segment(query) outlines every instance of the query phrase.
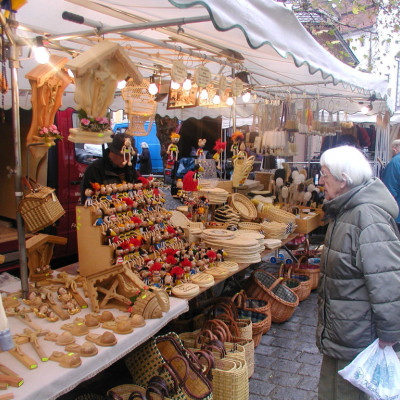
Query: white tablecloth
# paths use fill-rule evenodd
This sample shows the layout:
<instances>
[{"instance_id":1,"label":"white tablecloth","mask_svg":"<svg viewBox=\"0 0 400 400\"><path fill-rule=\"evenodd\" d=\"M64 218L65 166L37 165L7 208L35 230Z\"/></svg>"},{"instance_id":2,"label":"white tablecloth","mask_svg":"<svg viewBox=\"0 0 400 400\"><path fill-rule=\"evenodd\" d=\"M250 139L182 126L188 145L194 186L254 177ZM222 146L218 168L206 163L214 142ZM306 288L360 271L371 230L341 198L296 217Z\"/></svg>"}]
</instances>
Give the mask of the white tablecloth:
<instances>
[{"instance_id":1,"label":"white tablecloth","mask_svg":"<svg viewBox=\"0 0 400 400\"><path fill-rule=\"evenodd\" d=\"M0 362L10 368L25 380L23 385L17 388L11 386L5 391L0 391L0 394L13 393L16 400L38 400L55 399L59 396L71 390L80 383L94 376L128 353L154 335L169 322L188 310L188 304L186 300L171 297L170 301L171 305L170 310L159 319L146 320L146 326L139 328L135 328L132 333L125 335L115 334L118 342L115 346L109 347L97 346L99 351L95 357L81 357L82 365L77 368L62 368L57 362L51 361L43 362L39 361L39 357L29 343L21 345L22 350L28 355L37 361L38 367L30 371L9 353L5 352L0 353ZM54 323L38 318L31 312L30 316L34 323L52 332L62 333L61 325L73 322L76 317L84 317L91 309L86 309L65 321L60 320ZM53 351L65 351L63 346L59 346L55 342L47 341L40 337L39 341L48 358ZM13 335L23 333L24 328L29 327L12 316L8 318L11 331ZM85 340L85 336L76 337L76 343L81 345ZM94 333L104 333L105 329L98 328L89 330ZM111 309L114 316L127 314L117 310Z\"/></svg>"}]
</instances>

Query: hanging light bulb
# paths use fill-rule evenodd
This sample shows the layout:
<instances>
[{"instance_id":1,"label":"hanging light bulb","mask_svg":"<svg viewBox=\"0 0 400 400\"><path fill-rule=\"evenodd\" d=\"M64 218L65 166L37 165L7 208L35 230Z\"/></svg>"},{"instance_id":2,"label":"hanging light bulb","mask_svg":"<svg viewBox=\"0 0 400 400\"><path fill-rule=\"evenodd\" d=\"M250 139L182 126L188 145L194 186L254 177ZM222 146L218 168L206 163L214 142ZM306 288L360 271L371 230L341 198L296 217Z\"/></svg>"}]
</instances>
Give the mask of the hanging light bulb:
<instances>
[{"instance_id":1,"label":"hanging light bulb","mask_svg":"<svg viewBox=\"0 0 400 400\"><path fill-rule=\"evenodd\" d=\"M226 101L226 104L229 106L233 105L234 101L233 96L232 98L232 93L229 93L229 96Z\"/></svg>"},{"instance_id":2,"label":"hanging light bulb","mask_svg":"<svg viewBox=\"0 0 400 400\"><path fill-rule=\"evenodd\" d=\"M121 90L125 88L127 83L126 80L122 80L124 81L119 81L117 85L117 87L120 91Z\"/></svg>"},{"instance_id":3,"label":"hanging light bulb","mask_svg":"<svg viewBox=\"0 0 400 400\"><path fill-rule=\"evenodd\" d=\"M246 91L242 96L243 103L244 102L246 103L249 102L251 95L250 91Z\"/></svg>"},{"instance_id":4,"label":"hanging light bulb","mask_svg":"<svg viewBox=\"0 0 400 400\"><path fill-rule=\"evenodd\" d=\"M172 80L171 81L171 89L176 90L180 88L180 84Z\"/></svg>"},{"instance_id":5,"label":"hanging light bulb","mask_svg":"<svg viewBox=\"0 0 400 400\"><path fill-rule=\"evenodd\" d=\"M191 74L188 74L187 77L188 78L184 81L182 86L184 90L188 90L187 91L191 89L192 85L191 78Z\"/></svg>"},{"instance_id":6,"label":"hanging light bulb","mask_svg":"<svg viewBox=\"0 0 400 400\"><path fill-rule=\"evenodd\" d=\"M212 100L213 104L217 105L220 104L221 100L219 95L215 95Z\"/></svg>"},{"instance_id":7,"label":"hanging light bulb","mask_svg":"<svg viewBox=\"0 0 400 400\"><path fill-rule=\"evenodd\" d=\"M148 92L152 95L154 96L155 95L158 93L158 88L154 81L154 76L153 74L150 78L150 84L148 88Z\"/></svg>"},{"instance_id":8,"label":"hanging light bulb","mask_svg":"<svg viewBox=\"0 0 400 400\"><path fill-rule=\"evenodd\" d=\"M205 100L207 100L209 96L208 93L209 92L205 89L202 89L201 93L200 94L200 99Z\"/></svg>"},{"instance_id":9,"label":"hanging light bulb","mask_svg":"<svg viewBox=\"0 0 400 400\"><path fill-rule=\"evenodd\" d=\"M32 49L34 56L36 61L41 64L45 64L49 62L50 55L46 48L43 45L43 37L39 36L37 37L36 38L36 44Z\"/></svg>"}]
</instances>

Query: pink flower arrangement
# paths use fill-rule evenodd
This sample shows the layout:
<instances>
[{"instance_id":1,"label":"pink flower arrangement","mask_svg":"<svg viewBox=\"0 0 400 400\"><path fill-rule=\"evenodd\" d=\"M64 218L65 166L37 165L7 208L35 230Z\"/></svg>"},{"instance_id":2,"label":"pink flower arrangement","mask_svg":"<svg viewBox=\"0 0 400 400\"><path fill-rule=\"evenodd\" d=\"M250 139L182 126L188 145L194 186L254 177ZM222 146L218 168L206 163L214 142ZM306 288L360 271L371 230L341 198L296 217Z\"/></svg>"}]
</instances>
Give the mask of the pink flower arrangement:
<instances>
[{"instance_id":1,"label":"pink flower arrangement","mask_svg":"<svg viewBox=\"0 0 400 400\"><path fill-rule=\"evenodd\" d=\"M47 127L39 127L38 130L38 134L39 138L43 140L47 143L54 144L54 140L58 139L62 139L62 136L58 129L56 125L52 124Z\"/></svg>"},{"instance_id":2,"label":"pink flower arrangement","mask_svg":"<svg viewBox=\"0 0 400 400\"><path fill-rule=\"evenodd\" d=\"M81 129L88 131L96 132L100 132L105 131L110 129L110 122L108 118L104 117L95 117L95 118L87 116L88 115L83 115L81 119L80 120L80 125ZM83 110L82 112L81 116L83 114Z\"/></svg>"}]
</instances>

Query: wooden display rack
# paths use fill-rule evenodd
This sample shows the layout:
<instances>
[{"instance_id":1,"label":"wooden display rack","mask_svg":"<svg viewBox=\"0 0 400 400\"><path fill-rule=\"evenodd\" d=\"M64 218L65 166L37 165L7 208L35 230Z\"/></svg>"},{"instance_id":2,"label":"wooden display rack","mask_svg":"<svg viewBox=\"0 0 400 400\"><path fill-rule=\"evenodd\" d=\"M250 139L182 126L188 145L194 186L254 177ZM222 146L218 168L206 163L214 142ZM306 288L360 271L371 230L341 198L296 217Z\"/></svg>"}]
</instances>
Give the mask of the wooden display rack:
<instances>
[{"instance_id":1,"label":"wooden display rack","mask_svg":"<svg viewBox=\"0 0 400 400\"><path fill-rule=\"evenodd\" d=\"M35 281L47 278L51 275L52 271L50 270L46 273L41 274L36 272L36 268L49 265L53 254L54 245L57 244L65 245L67 243L67 239L63 237L51 235L43 234L38 234L26 240L26 247L28 259L28 266L30 274L29 278L31 281Z\"/></svg>"},{"instance_id":2,"label":"wooden display rack","mask_svg":"<svg viewBox=\"0 0 400 400\"><path fill-rule=\"evenodd\" d=\"M81 276L88 277L98 275L109 271L112 267L113 252L111 247L103 244L101 228L93 225L95 221L95 217L92 213L90 207L81 206L77 206L76 209L77 233L79 264L79 273Z\"/></svg>"},{"instance_id":3,"label":"wooden display rack","mask_svg":"<svg viewBox=\"0 0 400 400\"><path fill-rule=\"evenodd\" d=\"M145 284L136 273L132 271L126 263L115 265L112 264L113 254L113 249L109 246L103 244L101 227L93 226L96 217L91 211L91 207L77 206L76 211L79 264L79 271L80 275L86 278L86 284L87 294L90 300L92 311L97 312L101 309L116 308L126 312L131 305L130 299L138 289L144 290ZM162 316L161 308L164 302L160 298L158 306L153 306L151 312L147 311L145 318L157 318ZM147 300L151 300L150 295Z\"/></svg>"}]
</instances>

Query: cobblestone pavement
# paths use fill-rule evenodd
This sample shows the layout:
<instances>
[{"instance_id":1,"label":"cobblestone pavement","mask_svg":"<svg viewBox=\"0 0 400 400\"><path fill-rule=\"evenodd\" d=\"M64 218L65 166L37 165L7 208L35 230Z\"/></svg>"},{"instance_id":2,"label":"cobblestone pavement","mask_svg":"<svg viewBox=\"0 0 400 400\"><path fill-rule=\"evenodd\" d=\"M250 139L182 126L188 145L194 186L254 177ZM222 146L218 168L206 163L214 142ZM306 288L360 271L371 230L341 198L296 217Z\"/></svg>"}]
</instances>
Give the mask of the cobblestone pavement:
<instances>
[{"instance_id":1,"label":"cobblestone pavement","mask_svg":"<svg viewBox=\"0 0 400 400\"><path fill-rule=\"evenodd\" d=\"M317 294L314 290L307 299L299 304L289 321L281 324L272 323L271 329L262 337L261 342L255 349L255 371L249 382L250 400L316 400L320 368L322 357L315 344L315 333L317 321Z\"/></svg>"}]
</instances>

